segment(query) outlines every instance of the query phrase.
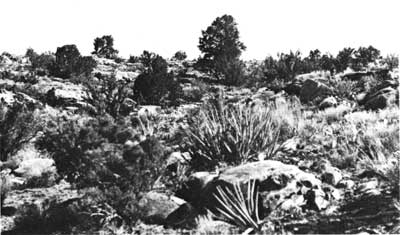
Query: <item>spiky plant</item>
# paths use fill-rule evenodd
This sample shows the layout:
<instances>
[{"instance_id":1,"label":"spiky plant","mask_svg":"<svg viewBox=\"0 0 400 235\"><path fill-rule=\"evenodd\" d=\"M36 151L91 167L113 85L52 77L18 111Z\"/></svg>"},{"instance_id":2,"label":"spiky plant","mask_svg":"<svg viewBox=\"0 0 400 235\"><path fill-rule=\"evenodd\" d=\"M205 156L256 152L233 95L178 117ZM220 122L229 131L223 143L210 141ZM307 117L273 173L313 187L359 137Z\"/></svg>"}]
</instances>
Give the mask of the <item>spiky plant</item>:
<instances>
[{"instance_id":1,"label":"spiky plant","mask_svg":"<svg viewBox=\"0 0 400 235\"><path fill-rule=\"evenodd\" d=\"M214 196L219 203L219 205L216 209L220 214L221 220L226 220L231 223L236 225L243 229L250 230L260 230L262 222L259 217L258 204L259 196L258 192L258 188L255 180L250 180L247 184L247 191L245 194L242 190L239 184L234 184L233 189L223 188L221 186L217 186L217 194L214 194Z\"/></svg>"},{"instance_id":2,"label":"spiky plant","mask_svg":"<svg viewBox=\"0 0 400 235\"><path fill-rule=\"evenodd\" d=\"M272 157L276 152L277 148L276 146L279 134L279 127L273 120L270 109L266 107L252 107L245 105L236 105L228 106L223 104L218 106L211 104L206 104L194 119L188 130L188 137L191 155L193 156L193 164L194 168L211 168L217 166L221 163L238 164L254 159L259 153L264 152L268 158Z\"/></svg>"},{"instance_id":3,"label":"spiky plant","mask_svg":"<svg viewBox=\"0 0 400 235\"><path fill-rule=\"evenodd\" d=\"M393 195L394 195L399 199L398 197L400 185L400 154L396 153L395 154L385 155L380 148L371 146L369 146L366 151L361 150L360 159L360 164L366 169L371 172L373 172L378 175L387 182Z\"/></svg>"}]
</instances>

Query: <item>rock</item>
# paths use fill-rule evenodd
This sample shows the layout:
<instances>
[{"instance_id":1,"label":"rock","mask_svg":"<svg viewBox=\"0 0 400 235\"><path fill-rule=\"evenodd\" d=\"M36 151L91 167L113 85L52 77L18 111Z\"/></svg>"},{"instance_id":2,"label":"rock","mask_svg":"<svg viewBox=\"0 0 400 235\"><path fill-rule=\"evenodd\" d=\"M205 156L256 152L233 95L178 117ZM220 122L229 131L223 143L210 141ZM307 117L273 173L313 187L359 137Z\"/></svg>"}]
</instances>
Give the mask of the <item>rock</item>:
<instances>
[{"instance_id":1,"label":"rock","mask_svg":"<svg viewBox=\"0 0 400 235\"><path fill-rule=\"evenodd\" d=\"M355 72L351 71L352 72L347 72L342 75L342 76L344 79L348 79L354 81L362 80L360 79L367 76L371 76L374 75L373 72L362 72L364 71L359 72Z\"/></svg>"},{"instance_id":2,"label":"rock","mask_svg":"<svg viewBox=\"0 0 400 235\"><path fill-rule=\"evenodd\" d=\"M182 187L177 191L176 195L191 203L194 206L198 208L202 207L202 194L206 191L208 191L206 189L214 179L218 177L218 175L214 173L212 173L205 171L201 171L203 172L196 172L190 175L187 180L183 183Z\"/></svg>"},{"instance_id":3,"label":"rock","mask_svg":"<svg viewBox=\"0 0 400 235\"><path fill-rule=\"evenodd\" d=\"M295 95L299 96L301 91L302 86L302 82L296 80L286 86L284 89L286 93L288 93L290 95Z\"/></svg>"},{"instance_id":4,"label":"rock","mask_svg":"<svg viewBox=\"0 0 400 235\"><path fill-rule=\"evenodd\" d=\"M137 72L122 71L118 70L115 72L115 76L116 80L122 80L127 79L129 81L133 81L141 74Z\"/></svg>"},{"instance_id":5,"label":"rock","mask_svg":"<svg viewBox=\"0 0 400 235\"><path fill-rule=\"evenodd\" d=\"M355 182L353 180L349 180L350 179L346 180L341 180L338 184L337 186L338 188L351 189L355 186Z\"/></svg>"},{"instance_id":6,"label":"rock","mask_svg":"<svg viewBox=\"0 0 400 235\"><path fill-rule=\"evenodd\" d=\"M307 102L312 101L318 98L322 99L332 94L332 92L331 88L321 82L315 80L309 79L307 79L302 86L300 93L300 98L301 102Z\"/></svg>"},{"instance_id":7,"label":"rock","mask_svg":"<svg viewBox=\"0 0 400 235\"><path fill-rule=\"evenodd\" d=\"M37 158L35 159L30 159L22 161L19 166L14 172L24 177L25 178L38 177L42 176L43 173L54 173L56 172L56 168L54 165L54 161L53 159L45 158Z\"/></svg>"},{"instance_id":8,"label":"rock","mask_svg":"<svg viewBox=\"0 0 400 235\"><path fill-rule=\"evenodd\" d=\"M366 99L367 94L366 92L362 92L362 93L357 94L355 98L356 98L356 100L359 104L363 104L364 102L365 97Z\"/></svg>"},{"instance_id":9,"label":"rock","mask_svg":"<svg viewBox=\"0 0 400 235\"><path fill-rule=\"evenodd\" d=\"M172 152L167 159L166 164L167 167L179 163L184 164L189 162L191 158L189 153L187 152L182 153L180 152Z\"/></svg>"},{"instance_id":10,"label":"rock","mask_svg":"<svg viewBox=\"0 0 400 235\"><path fill-rule=\"evenodd\" d=\"M332 185L335 186L341 181L343 177L340 170L338 168L331 166L327 166L324 171L322 175L322 181Z\"/></svg>"},{"instance_id":11,"label":"rock","mask_svg":"<svg viewBox=\"0 0 400 235\"><path fill-rule=\"evenodd\" d=\"M322 109L323 109L336 106L337 105L337 101L335 97L333 97L331 96L326 98L319 104L319 108Z\"/></svg>"},{"instance_id":12,"label":"rock","mask_svg":"<svg viewBox=\"0 0 400 235\"><path fill-rule=\"evenodd\" d=\"M292 138L287 140L280 146L280 150L286 152L292 152L296 151L301 141L301 139L299 138Z\"/></svg>"},{"instance_id":13,"label":"rock","mask_svg":"<svg viewBox=\"0 0 400 235\"><path fill-rule=\"evenodd\" d=\"M342 196L339 190L330 185L324 185L323 188L323 190L328 198L332 199L336 201L341 199L342 197Z\"/></svg>"},{"instance_id":14,"label":"rock","mask_svg":"<svg viewBox=\"0 0 400 235\"><path fill-rule=\"evenodd\" d=\"M19 190L15 190L8 193L4 201L3 209L7 208L8 211L12 211L12 213L5 215L3 213L1 219L2 221L0 230L3 232L8 231L12 231L16 226L15 222L25 215L24 213L26 208L30 208L34 209L41 215L45 214L48 211L56 208L58 209L65 208L73 202L80 199L83 195L79 194L77 190L73 190L70 185L64 181L61 181L60 184L51 187L45 188L40 188ZM36 218L31 218L29 219L33 220ZM4 220L7 223L3 223Z\"/></svg>"},{"instance_id":15,"label":"rock","mask_svg":"<svg viewBox=\"0 0 400 235\"><path fill-rule=\"evenodd\" d=\"M399 92L394 89L390 87L387 87L382 89L371 95L367 95L365 104L365 108L371 110L376 110L385 108L390 105L397 102L398 93Z\"/></svg>"},{"instance_id":16,"label":"rock","mask_svg":"<svg viewBox=\"0 0 400 235\"><path fill-rule=\"evenodd\" d=\"M275 95L275 92L270 90L267 89L269 88L264 87L259 89L258 89L256 93L251 97L252 100L256 100L259 99L263 101L267 101L268 100Z\"/></svg>"},{"instance_id":17,"label":"rock","mask_svg":"<svg viewBox=\"0 0 400 235\"><path fill-rule=\"evenodd\" d=\"M175 196L169 196L163 193L152 191L147 193L139 200L138 205L140 211L141 217L144 222L153 224L174 225L181 223L188 218L193 211L191 206L182 199Z\"/></svg>"},{"instance_id":18,"label":"rock","mask_svg":"<svg viewBox=\"0 0 400 235\"><path fill-rule=\"evenodd\" d=\"M330 162L328 160L324 159L314 163L312 167L312 169L317 171L321 173L322 174L321 177L323 182L330 184L334 186L335 186L341 181L343 177L341 171L337 168L332 166Z\"/></svg>"},{"instance_id":19,"label":"rock","mask_svg":"<svg viewBox=\"0 0 400 235\"><path fill-rule=\"evenodd\" d=\"M138 112L138 116L142 118L143 117L154 117L158 115L161 111L161 107L160 106L152 105L145 105L141 107Z\"/></svg>"},{"instance_id":20,"label":"rock","mask_svg":"<svg viewBox=\"0 0 400 235\"><path fill-rule=\"evenodd\" d=\"M215 220L211 218L204 216L200 216L197 222L196 233L199 234L239 234L239 228L235 226L226 222L219 220Z\"/></svg>"},{"instance_id":21,"label":"rock","mask_svg":"<svg viewBox=\"0 0 400 235\"><path fill-rule=\"evenodd\" d=\"M324 202L324 192L322 191L321 182L313 175L300 170L297 166L285 164L281 162L272 160L261 161L244 164L236 167L230 168L220 173L219 177L210 182L205 188L208 191L202 195L204 204L211 209L216 205L213 194L216 192L216 186L233 188L233 185L238 184L242 187L246 187L247 183L251 180L255 180L259 185L259 189L264 209L270 212L277 209L281 209L282 204L300 207L312 204L315 209L315 204L328 204ZM291 196L295 194L304 196L304 201L299 198L293 201ZM325 206L319 205L318 210ZM284 204L288 200L292 200L292 202L288 202ZM317 203L315 199L321 200ZM314 194L314 198L309 196Z\"/></svg>"},{"instance_id":22,"label":"rock","mask_svg":"<svg viewBox=\"0 0 400 235\"><path fill-rule=\"evenodd\" d=\"M1 89L0 92L0 102L5 102L7 104L12 104L15 100L14 96L16 95L12 92L5 90Z\"/></svg>"}]
</instances>

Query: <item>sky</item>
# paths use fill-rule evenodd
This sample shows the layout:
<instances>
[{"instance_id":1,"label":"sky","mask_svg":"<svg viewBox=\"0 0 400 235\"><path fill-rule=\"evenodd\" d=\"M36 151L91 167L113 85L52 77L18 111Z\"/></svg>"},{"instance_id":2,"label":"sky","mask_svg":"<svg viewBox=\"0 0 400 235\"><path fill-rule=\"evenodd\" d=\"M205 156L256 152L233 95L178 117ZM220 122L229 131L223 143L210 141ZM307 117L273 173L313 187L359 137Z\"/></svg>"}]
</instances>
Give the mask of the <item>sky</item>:
<instances>
[{"instance_id":1,"label":"sky","mask_svg":"<svg viewBox=\"0 0 400 235\"><path fill-rule=\"evenodd\" d=\"M241 40L248 47L242 55L243 59L263 59L268 55L274 56L279 52L288 52L292 50L300 50L304 55L314 49L335 54L344 47L373 46L381 50L382 54L399 54L400 50L400 1L394 0L229 0L108 0L0 0L0 52L5 51L15 54L24 54L27 48L32 47L36 52L56 51L57 47L67 44L76 44L82 54L87 55L93 51L93 39L105 35L113 35L115 48L120 51L120 56L127 58L131 55L139 55L145 50L155 52L165 57L170 57L178 50L184 50L190 58L197 58L200 54L198 44L201 31L206 29L216 17L226 14L232 15L238 24Z\"/></svg>"}]
</instances>

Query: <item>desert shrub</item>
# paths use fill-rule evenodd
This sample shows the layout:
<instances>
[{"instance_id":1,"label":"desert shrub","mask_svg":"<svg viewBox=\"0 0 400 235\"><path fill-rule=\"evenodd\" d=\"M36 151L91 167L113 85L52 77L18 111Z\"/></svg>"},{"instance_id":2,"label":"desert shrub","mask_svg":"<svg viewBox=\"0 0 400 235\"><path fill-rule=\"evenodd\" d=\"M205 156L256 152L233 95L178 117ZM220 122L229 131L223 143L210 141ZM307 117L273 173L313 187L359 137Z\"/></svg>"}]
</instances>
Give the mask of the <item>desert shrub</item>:
<instances>
[{"instance_id":1,"label":"desert shrub","mask_svg":"<svg viewBox=\"0 0 400 235\"><path fill-rule=\"evenodd\" d=\"M275 153L275 148L279 135L278 131L279 127L273 122L270 109L262 107L236 106L216 105L208 104L202 108L197 116L193 118L192 122L188 130L188 136L189 150L192 156L192 167L196 169L208 169L217 166L221 163L234 164L239 164L253 159L257 157L259 153L264 152L267 158L272 157Z\"/></svg>"},{"instance_id":2,"label":"desert shrub","mask_svg":"<svg viewBox=\"0 0 400 235\"><path fill-rule=\"evenodd\" d=\"M35 116L34 109L35 108L28 104L24 104L19 102L15 102L11 105L7 105L0 100L0 160L5 161L12 155L16 153L22 146L32 140L40 128L39 123Z\"/></svg>"},{"instance_id":3,"label":"desert shrub","mask_svg":"<svg viewBox=\"0 0 400 235\"><path fill-rule=\"evenodd\" d=\"M97 114L100 115L108 113L110 115L114 117L121 115L125 115L129 113L129 110L124 110L124 104L127 99L133 95L133 82L127 79L117 79L115 74L108 76L100 74L96 74L92 79L88 79L83 82L86 88L86 100L89 104L93 105Z\"/></svg>"},{"instance_id":4,"label":"desert shrub","mask_svg":"<svg viewBox=\"0 0 400 235\"><path fill-rule=\"evenodd\" d=\"M354 58L352 61L351 69L358 71L363 69L367 67L369 63L372 63L378 61L376 60L380 58L380 51L377 49L371 46L367 47L359 47L354 53Z\"/></svg>"},{"instance_id":5,"label":"desert shrub","mask_svg":"<svg viewBox=\"0 0 400 235\"><path fill-rule=\"evenodd\" d=\"M178 51L174 54L173 59L176 60L181 61L186 59L187 57L187 56L186 52L182 51Z\"/></svg>"},{"instance_id":6,"label":"desert shrub","mask_svg":"<svg viewBox=\"0 0 400 235\"><path fill-rule=\"evenodd\" d=\"M140 62L140 57L132 55L131 54L128 60L129 63L136 63Z\"/></svg>"},{"instance_id":7,"label":"desert shrub","mask_svg":"<svg viewBox=\"0 0 400 235\"><path fill-rule=\"evenodd\" d=\"M394 70L393 69L399 68L399 56L394 54L390 54L388 55L384 58L383 58L382 62L388 66L386 67L390 70Z\"/></svg>"},{"instance_id":8,"label":"desert shrub","mask_svg":"<svg viewBox=\"0 0 400 235\"><path fill-rule=\"evenodd\" d=\"M42 74L48 74L55 62L55 55L49 52L47 53L37 54L32 48L28 48L26 52L25 56L29 58L31 65L32 70L33 70L37 71L39 75Z\"/></svg>"},{"instance_id":9,"label":"desert shrub","mask_svg":"<svg viewBox=\"0 0 400 235\"><path fill-rule=\"evenodd\" d=\"M178 99L181 95L182 90L179 84L175 79L171 73L168 73L167 66L167 62L160 56L150 52L144 51L140 59L145 67L145 71L136 78L133 89L134 97L139 103L146 104L153 104L157 105L162 104L177 104Z\"/></svg>"},{"instance_id":10,"label":"desert shrub","mask_svg":"<svg viewBox=\"0 0 400 235\"><path fill-rule=\"evenodd\" d=\"M308 56L303 60L305 73L306 72L309 72L316 71L321 69L321 57L322 59L321 52L317 49L310 51Z\"/></svg>"},{"instance_id":11,"label":"desert shrub","mask_svg":"<svg viewBox=\"0 0 400 235\"><path fill-rule=\"evenodd\" d=\"M369 171L373 172L384 180L388 183L391 195L398 199L399 199L400 179L400 167L399 169L400 161L400 157L397 153L397 156L393 154L384 154L379 146L376 146L367 144L368 149L362 150L359 156L359 160L360 160L359 164L360 168L365 171Z\"/></svg>"},{"instance_id":12,"label":"desert shrub","mask_svg":"<svg viewBox=\"0 0 400 235\"><path fill-rule=\"evenodd\" d=\"M276 68L278 76L278 78L287 81L294 79L297 74L301 74L302 73L307 72L304 67L304 64L301 57L301 52L299 51L294 52L290 51L288 54L284 53L282 53L278 54L278 59Z\"/></svg>"},{"instance_id":13,"label":"desert shrub","mask_svg":"<svg viewBox=\"0 0 400 235\"><path fill-rule=\"evenodd\" d=\"M57 48L56 54L56 59L50 71L51 75L63 78L70 78L73 76L85 75L89 75L92 71L96 65L96 63L93 58L89 57L90 56L84 57L81 56L79 51L76 46L77 45L66 45Z\"/></svg>"},{"instance_id":14,"label":"desert shrub","mask_svg":"<svg viewBox=\"0 0 400 235\"><path fill-rule=\"evenodd\" d=\"M284 102L279 102L274 104L270 104L271 108L271 115L273 120L279 127L279 139L283 141L292 137L298 134L298 130L304 125L304 120L305 118L302 109L302 105L298 99L289 99Z\"/></svg>"},{"instance_id":15,"label":"desert shrub","mask_svg":"<svg viewBox=\"0 0 400 235\"><path fill-rule=\"evenodd\" d=\"M99 177L96 173L101 171L104 166L104 159L100 158L94 158L99 156L92 153L93 150L101 147L102 143L105 142L103 138L96 130L98 128L98 124L93 120L85 120L82 124L77 120L63 120L63 118L59 118L54 122L49 124L43 135L38 139L36 144L39 150L45 150L51 154L60 176L67 179L70 183L76 183L79 187L88 185L99 181Z\"/></svg>"},{"instance_id":16,"label":"desert shrub","mask_svg":"<svg viewBox=\"0 0 400 235\"><path fill-rule=\"evenodd\" d=\"M73 213L68 207L68 203L70 203L74 200L61 204L57 203L56 199L53 198L46 201L42 208L41 208L35 204L24 203L21 207L17 212L14 229L10 232L13 234L41 234L64 233L71 233L74 226L80 223L78 213Z\"/></svg>"},{"instance_id":17,"label":"desert shrub","mask_svg":"<svg viewBox=\"0 0 400 235\"><path fill-rule=\"evenodd\" d=\"M244 83L245 73L245 63L238 59L232 60L230 60L225 57L219 57L219 58L215 60L215 65L216 69L220 72L220 76L223 81L224 84L229 85L241 85Z\"/></svg>"},{"instance_id":18,"label":"desert shrub","mask_svg":"<svg viewBox=\"0 0 400 235\"><path fill-rule=\"evenodd\" d=\"M343 72L349 65L352 61L355 50L354 48L345 48L338 52L338 53L336 57L336 65L335 67L337 72Z\"/></svg>"},{"instance_id":19,"label":"desert shrub","mask_svg":"<svg viewBox=\"0 0 400 235\"><path fill-rule=\"evenodd\" d=\"M80 189L91 187L96 188L96 194L87 195L89 201L78 206L77 211L95 215L98 220L92 221L104 225L104 220L111 215L120 216L126 223L134 222L140 218L137 208L137 203L141 193L151 190L155 182L164 171L165 153L164 147L155 137L149 136L144 140L136 135L139 131L131 130L131 123L126 120L115 120L110 117L97 117L97 119L89 118L67 120L59 118L49 125L37 142L37 147L50 153L54 160L59 174Z\"/></svg>"},{"instance_id":20,"label":"desert shrub","mask_svg":"<svg viewBox=\"0 0 400 235\"><path fill-rule=\"evenodd\" d=\"M105 36L95 38L94 43L94 51L91 53L97 55L100 57L104 57L110 59L114 58L118 53L118 50L114 49L114 40L112 36L110 35L103 35Z\"/></svg>"}]
</instances>

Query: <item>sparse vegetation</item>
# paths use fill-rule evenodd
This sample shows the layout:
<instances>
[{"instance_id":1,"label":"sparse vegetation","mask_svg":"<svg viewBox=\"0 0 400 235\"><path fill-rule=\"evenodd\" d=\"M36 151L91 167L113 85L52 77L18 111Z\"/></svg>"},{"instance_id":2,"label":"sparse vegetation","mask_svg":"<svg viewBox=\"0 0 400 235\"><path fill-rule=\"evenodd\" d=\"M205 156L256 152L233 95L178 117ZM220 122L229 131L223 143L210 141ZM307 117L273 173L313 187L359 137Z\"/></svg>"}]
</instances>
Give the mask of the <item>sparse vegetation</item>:
<instances>
[{"instance_id":1,"label":"sparse vegetation","mask_svg":"<svg viewBox=\"0 0 400 235\"><path fill-rule=\"evenodd\" d=\"M157 233L331 233L386 233L399 231L399 181L400 141L398 57L394 55L383 57L375 47L344 48L334 55L315 49L304 55L298 50L266 57L263 61L244 61L239 58L246 48L240 40L236 21L231 15L218 17L203 31L198 46L202 54L197 61L188 59L185 51L177 51L169 61L154 52L145 51L139 56L131 56L128 60L118 55L112 35L95 38L93 55L83 57L74 43L57 48L56 52L37 53L30 47L22 57L5 52L0 55L0 171L2 216L14 226L9 233L101 233L110 234Z\"/></svg>"}]
</instances>

